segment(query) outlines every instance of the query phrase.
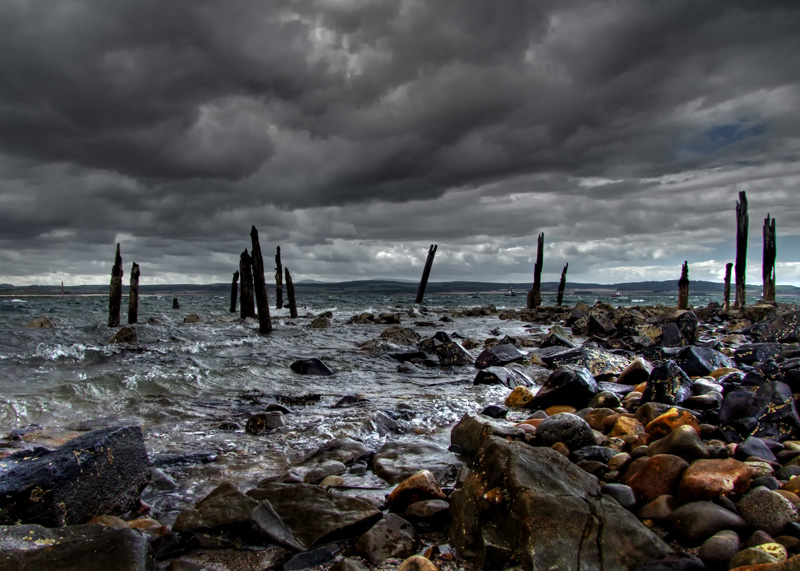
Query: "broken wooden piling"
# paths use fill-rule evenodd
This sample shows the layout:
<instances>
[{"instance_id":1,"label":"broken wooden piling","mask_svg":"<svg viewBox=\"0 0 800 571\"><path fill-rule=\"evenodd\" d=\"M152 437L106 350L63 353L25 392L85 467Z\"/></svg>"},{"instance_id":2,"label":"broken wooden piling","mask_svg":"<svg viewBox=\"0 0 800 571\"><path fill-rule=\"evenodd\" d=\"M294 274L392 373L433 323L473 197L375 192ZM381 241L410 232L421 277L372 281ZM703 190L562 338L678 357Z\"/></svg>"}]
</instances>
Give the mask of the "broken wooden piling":
<instances>
[{"instance_id":1,"label":"broken wooden piling","mask_svg":"<svg viewBox=\"0 0 800 571\"><path fill-rule=\"evenodd\" d=\"M290 318L297 318L298 314L297 310L294 287L291 275L287 266L285 269L285 280L290 313Z\"/></svg>"},{"instance_id":2,"label":"broken wooden piling","mask_svg":"<svg viewBox=\"0 0 800 571\"><path fill-rule=\"evenodd\" d=\"M281 250L279 245L276 249L275 261L276 265L275 271L276 289L276 309L283 309L283 292L282 279L283 273L281 261Z\"/></svg>"},{"instance_id":3,"label":"broken wooden piling","mask_svg":"<svg viewBox=\"0 0 800 571\"><path fill-rule=\"evenodd\" d=\"M240 317L243 319L255 317L255 305L253 287L253 275L251 258L246 248L240 256Z\"/></svg>"},{"instance_id":4,"label":"broken wooden piling","mask_svg":"<svg viewBox=\"0 0 800 571\"><path fill-rule=\"evenodd\" d=\"M682 267L681 277L678 282L678 309L688 309L689 284L688 271L688 263L686 260Z\"/></svg>"},{"instance_id":5,"label":"broken wooden piling","mask_svg":"<svg viewBox=\"0 0 800 571\"><path fill-rule=\"evenodd\" d=\"M731 280L731 276L733 265L733 263L727 263L725 272L724 293L723 309L727 311L730 310L730 300Z\"/></svg>"},{"instance_id":6,"label":"broken wooden piling","mask_svg":"<svg viewBox=\"0 0 800 571\"><path fill-rule=\"evenodd\" d=\"M763 279L763 301L771 302L775 302L775 291L776 281L775 273L776 251L776 220L768 215L764 221L763 232L762 281Z\"/></svg>"},{"instance_id":7,"label":"broken wooden piling","mask_svg":"<svg viewBox=\"0 0 800 571\"><path fill-rule=\"evenodd\" d=\"M108 327L116 327L120 325L121 298L122 292L122 279L123 275L122 262L120 251L120 244L118 243L116 247L115 261L111 273L109 300L109 310Z\"/></svg>"},{"instance_id":8,"label":"broken wooden piling","mask_svg":"<svg viewBox=\"0 0 800 571\"><path fill-rule=\"evenodd\" d=\"M438 248L437 244L431 244L428 253L422 276L418 287L418 291L416 296L415 303L419 304L422 303L425 291L429 277L435 255Z\"/></svg>"},{"instance_id":9,"label":"broken wooden piling","mask_svg":"<svg viewBox=\"0 0 800 571\"><path fill-rule=\"evenodd\" d=\"M239 278L240 274L239 271L234 271L233 275L231 287L231 292L230 301L231 299L230 308L230 312L235 314L237 305L238 285Z\"/></svg>"},{"instance_id":10,"label":"broken wooden piling","mask_svg":"<svg viewBox=\"0 0 800 571\"><path fill-rule=\"evenodd\" d=\"M534 265L534 275L533 286L527 297L527 309L534 309L541 305L541 276L543 261L544 233L540 233L537 242L537 252L536 261Z\"/></svg>"},{"instance_id":11,"label":"broken wooden piling","mask_svg":"<svg viewBox=\"0 0 800 571\"><path fill-rule=\"evenodd\" d=\"M257 229L253 224L250 232L251 240L251 258L253 270L253 279L259 323L259 333L264 334L269 333L272 329L266 286L264 274L263 257L261 251Z\"/></svg>"},{"instance_id":12,"label":"broken wooden piling","mask_svg":"<svg viewBox=\"0 0 800 571\"><path fill-rule=\"evenodd\" d=\"M138 320L139 281L140 275L139 265L135 262L133 262L131 272L129 298L128 317L128 324L136 324Z\"/></svg>"},{"instance_id":13,"label":"broken wooden piling","mask_svg":"<svg viewBox=\"0 0 800 571\"><path fill-rule=\"evenodd\" d=\"M742 309L745 304L746 254L747 256L747 245L749 221L747 209L747 200L745 191L739 191L739 200L736 205L737 223L736 248L735 271L735 284L736 288L735 295L734 309Z\"/></svg>"},{"instance_id":14,"label":"broken wooden piling","mask_svg":"<svg viewBox=\"0 0 800 571\"><path fill-rule=\"evenodd\" d=\"M568 263L566 263L562 271L559 285L557 295L557 306L561 307L563 300L563 296L565 288L567 271L568 271Z\"/></svg>"}]
</instances>

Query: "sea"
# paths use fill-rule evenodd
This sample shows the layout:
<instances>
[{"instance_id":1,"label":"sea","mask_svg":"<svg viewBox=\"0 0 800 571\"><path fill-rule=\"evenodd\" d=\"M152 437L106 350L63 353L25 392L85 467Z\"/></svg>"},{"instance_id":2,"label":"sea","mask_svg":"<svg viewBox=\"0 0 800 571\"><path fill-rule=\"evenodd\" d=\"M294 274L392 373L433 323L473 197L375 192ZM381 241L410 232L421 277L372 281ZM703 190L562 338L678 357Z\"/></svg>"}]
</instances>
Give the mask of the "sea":
<instances>
[{"instance_id":1,"label":"sea","mask_svg":"<svg viewBox=\"0 0 800 571\"><path fill-rule=\"evenodd\" d=\"M176 515L225 480L247 489L263 478L283 474L327 441L345 437L360 440L376 451L389 440L421 440L448 446L450 429L465 413L503 402L509 390L501 386L473 385L476 370L471 367L416 367L404 372L389 354L413 351L415 347L386 344L370 349L360 345L377 339L387 326L347 324L350 318L361 313L401 312L401 324L412 328L424 339L440 331L481 342L489 337L527 337L548 331L548 326L513 320L499 320L497 315L440 321L443 316L470 307L524 308L526 295L511 296L500 293L430 295L418 306L411 295L311 294L298 296L299 319L291 319L287 309L271 308L273 332L259 336L257 322L230 313L227 295L180 295L178 309L173 309L173 296L141 296L139 303L136 346L107 343L118 328L109 328L107 296L0 296L0 457L20 448L57 445L78 432L107 426L135 424L141 427L150 457L159 469L157 482L142 496L162 522L173 522ZM611 296L565 296L564 306L602 301L616 305L676 305L674 296ZM282 428L253 436L244 430L248 417L275 403L288 409ZM307 376L294 373L289 367L295 360L319 358L336 373L331 376ZM312 317L328 311L333 315L330 328L310 328ZM46 329L26 329L28 322L46 315L57 325ZM710 295L691 296L689 304L698 307L720 299ZM189 314L200 315L202 322L184 323ZM543 295L543 305L555 305L555 296ZM123 298L122 323L127 315L127 298Z\"/></svg>"}]
</instances>

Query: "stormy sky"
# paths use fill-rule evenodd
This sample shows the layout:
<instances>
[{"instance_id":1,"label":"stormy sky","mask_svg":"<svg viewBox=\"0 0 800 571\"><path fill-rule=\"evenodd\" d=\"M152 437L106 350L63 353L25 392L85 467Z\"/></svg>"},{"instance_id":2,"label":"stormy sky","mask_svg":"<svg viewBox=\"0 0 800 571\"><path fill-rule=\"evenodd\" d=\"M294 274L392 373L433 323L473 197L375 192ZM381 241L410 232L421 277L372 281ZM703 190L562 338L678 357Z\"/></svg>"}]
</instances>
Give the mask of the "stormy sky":
<instances>
[{"instance_id":1,"label":"stormy sky","mask_svg":"<svg viewBox=\"0 0 800 571\"><path fill-rule=\"evenodd\" d=\"M800 5L797 1L671 0L566 1L549 0L6 0L0 3L0 284L104 283L108 281L116 242L120 243L127 277L133 260L141 264L142 283L227 283L249 241L250 225L258 227L268 269L277 245L295 280L419 279L430 243L439 246L430 280L531 281L537 234L545 232L544 281L556 280L568 261L570 281L606 283L679 278L682 261L689 260L690 279L720 280L735 251L735 207L739 191L747 191L750 221L748 283L761 284L762 223L768 213L777 219L778 283L800 284Z\"/></svg>"}]
</instances>

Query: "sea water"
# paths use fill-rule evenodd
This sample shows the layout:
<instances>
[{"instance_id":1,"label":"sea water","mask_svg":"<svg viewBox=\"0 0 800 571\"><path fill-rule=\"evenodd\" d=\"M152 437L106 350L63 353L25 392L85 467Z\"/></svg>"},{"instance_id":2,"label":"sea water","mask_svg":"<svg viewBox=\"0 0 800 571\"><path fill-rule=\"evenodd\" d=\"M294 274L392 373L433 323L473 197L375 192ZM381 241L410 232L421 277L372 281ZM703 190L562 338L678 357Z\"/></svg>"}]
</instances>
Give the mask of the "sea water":
<instances>
[{"instance_id":1,"label":"sea water","mask_svg":"<svg viewBox=\"0 0 800 571\"><path fill-rule=\"evenodd\" d=\"M347 324L350 317L363 313L401 312L403 325L413 328L423 339L441 331L480 341L496 336L528 337L546 332L547 326L489 316L440 321L443 316L464 308L493 305L499 308L523 309L526 297L500 294L430 295L420 307L407 295L325 294L302 295L298 300L300 319L290 319L287 309L271 308L273 332L259 336L257 321L243 321L228 311L229 298L217 295L181 295L179 309L172 309L173 296L142 296L139 303L136 345L107 344L116 329L108 327L108 299L104 296L41 296L0 298L0 438L15 433L0 446L0 453L36 445L55 445L75 432L113 425L134 424L141 426L150 458L160 461L172 491L149 496L156 516L168 521L182 509L226 479L247 488L266 476L283 473L325 442L342 437L356 438L376 450L389 439L421 439L448 445L450 427L467 412L502 402L510 390L499 386L473 385L474 367L419 367L405 373L388 353L414 351L416 347L382 344L378 350L367 350L360 345L377 339L387 326ZM263 412L271 402L288 407L282 429L251 436L243 429L251 413ZM294 360L319 358L335 371L333 376L303 376L289 369ZM674 297L600 297L613 305L675 305ZM310 328L312 317L326 311L333 312L332 326L322 329ZM25 324L43 315L55 321L55 328L27 329ZM695 307L717 300L711 296L690 298ZM335 406L344 397L357 397L356 406ZM184 323L188 314L199 314L203 322ZM567 296L564 305L572 306L579 299ZM543 304L552 306L556 301L544 295Z\"/></svg>"}]
</instances>

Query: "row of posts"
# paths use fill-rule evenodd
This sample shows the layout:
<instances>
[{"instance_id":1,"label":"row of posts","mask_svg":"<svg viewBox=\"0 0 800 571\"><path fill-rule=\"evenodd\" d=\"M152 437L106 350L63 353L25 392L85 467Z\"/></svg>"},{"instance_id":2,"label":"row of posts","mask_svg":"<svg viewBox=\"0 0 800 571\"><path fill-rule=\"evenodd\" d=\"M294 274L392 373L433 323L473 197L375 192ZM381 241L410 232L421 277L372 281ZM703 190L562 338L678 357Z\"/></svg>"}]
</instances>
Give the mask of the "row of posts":
<instances>
[{"instance_id":1,"label":"row of posts","mask_svg":"<svg viewBox=\"0 0 800 571\"><path fill-rule=\"evenodd\" d=\"M253 225L250 233L252 249L252 255L245 249L240 256L239 271L234 272L231 287L231 299L230 312L235 313L237 304L237 292L241 290L240 315L242 319L259 316L259 333L269 333L272 328L264 272L263 261L257 229ZM745 306L745 281L748 229L749 223L746 192L741 191L736 206L737 223L735 273L735 291L734 310ZM775 302L776 220L768 214L763 226L763 254L762 259L763 301ZM114 267L112 266L109 305L109 326L119 326L120 316L123 271L119 244L117 244ZM280 245L275 254L276 308L283 308L283 285L285 280L291 318L298 318L292 279L289 269L282 267ZM541 276L543 264L544 233L540 233L537 242L537 251L532 289L527 293L527 309L536 309L541 303ZM131 273L128 319L129 324L137 324L138 314L139 265L134 262ZM429 249L415 301L418 305L422 302L438 245L432 244ZM678 309L687 309L689 289L688 262L684 261L678 285ZM734 264L726 264L724 288L724 309L730 309L731 272ZM568 262L562 270L557 296L557 306L562 305L568 267Z\"/></svg>"}]
</instances>

